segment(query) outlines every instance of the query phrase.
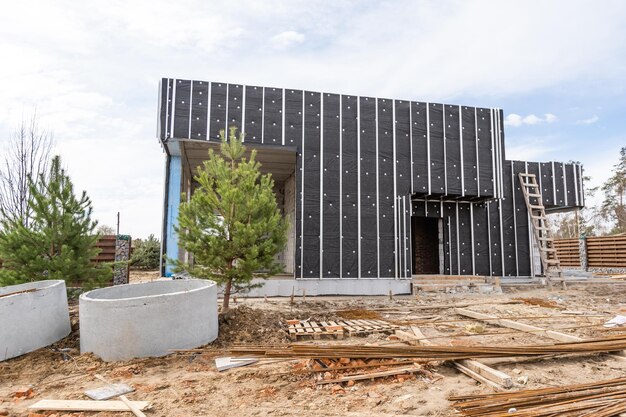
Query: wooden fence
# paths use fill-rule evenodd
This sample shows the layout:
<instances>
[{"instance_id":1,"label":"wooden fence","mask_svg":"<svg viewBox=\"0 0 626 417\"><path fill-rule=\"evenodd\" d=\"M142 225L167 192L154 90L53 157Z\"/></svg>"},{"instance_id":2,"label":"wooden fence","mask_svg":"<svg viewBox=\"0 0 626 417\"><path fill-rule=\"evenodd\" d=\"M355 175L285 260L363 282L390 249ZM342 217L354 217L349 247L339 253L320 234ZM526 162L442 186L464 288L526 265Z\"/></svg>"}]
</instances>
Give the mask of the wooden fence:
<instances>
[{"instance_id":1,"label":"wooden fence","mask_svg":"<svg viewBox=\"0 0 626 417\"><path fill-rule=\"evenodd\" d=\"M589 267L618 267L616 268L626 267L626 235L615 235L617 236L594 237L590 237L586 239L588 264Z\"/></svg>"},{"instance_id":2,"label":"wooden fence","mask_svg":"<svg viewBox=\"0 0 626 417\"><path fill-rule=\"evenodd\" d=\"M557 250L557 254L560 261L561 266L566 267L580 267L581 265L580 252L579 239L559 239L555 241L555 246Z\"/></svg>"},{"instance_id":3,"label":"wooden fence","mask_svg":"<svg viewBox=\"0 0 626 417\"><path fill-rule=\"evenodd\" d=\"M613 236L591 237L586 238L586 263L588 267L595 268L626 268L626 235L617 235ZM578 239L559 239L555 241L555 246L562 266L578 267L581 266L581 259L579 241Z\"/></svg>"}]
</instances>

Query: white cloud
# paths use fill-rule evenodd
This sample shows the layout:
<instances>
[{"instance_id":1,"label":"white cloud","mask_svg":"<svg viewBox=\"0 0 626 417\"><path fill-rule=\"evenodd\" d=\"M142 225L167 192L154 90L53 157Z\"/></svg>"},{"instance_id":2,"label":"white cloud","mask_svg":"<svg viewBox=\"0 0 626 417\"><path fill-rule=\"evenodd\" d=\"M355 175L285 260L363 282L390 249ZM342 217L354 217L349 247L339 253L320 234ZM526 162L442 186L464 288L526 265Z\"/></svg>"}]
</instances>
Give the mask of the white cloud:
<instances>
[{"instance_id":1,"label":"white cloud","mask_svg":"<svg viewBox=\"0 0 626 417\"><path fill-rule=\"evenodd\" d=\"M287 49L296 45L300 44L304 42L305 36L299 32L293 31L285 31L274 36L269 40L272 46L277 49Z\"/></svg>"},{"instance_id":2,"label":"white cloud","mask_svg":"<svg viewBox=\"0 0 626 417\"><path fill-rule=\"evenodd\" d=\"M599 120L599 116L595 115L592 116L592 117L585 119L579 120L575 123L577 124L590 125L595 123Z\"/></svg>"},{"instance_id":3,"label":"white cloud","mask_svg":"<svg viewBox=\"0 0 626 417\"><path fill-rule=\"evenodd\" d=\"M546 113L544 116L544 120L548 123L552 123L556 121L557 119L556 115L550 113Z\"/></svg>"},{"instance_id":4,"label":"white cloud","mask_svg":"<svg viewBox=\"0 0 626 417\"><path fill-rule=\"evenodd\" d=\"M542 123L554 123L557 119L556 115L551 113L547 113L542 117L537 116L533 114L527 115L525 117L514 113L510 113L505 118L505 126L518 127L524 125L536 125Z\"/></svg>"}]
</instances>

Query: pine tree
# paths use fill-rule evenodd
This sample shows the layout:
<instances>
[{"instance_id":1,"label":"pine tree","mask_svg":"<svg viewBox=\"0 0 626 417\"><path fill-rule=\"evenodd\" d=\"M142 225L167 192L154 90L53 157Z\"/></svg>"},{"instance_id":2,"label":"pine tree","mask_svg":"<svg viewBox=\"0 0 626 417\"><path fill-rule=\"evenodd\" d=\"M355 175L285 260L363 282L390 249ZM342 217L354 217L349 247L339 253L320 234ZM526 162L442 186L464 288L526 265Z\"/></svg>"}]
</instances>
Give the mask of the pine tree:
<instances>
[{"instance_id":1,"label":"pine tree","mask_svg":"<svg viewBox=\"0 0 626 417\"><path fill-rule=\"evenodd\" d=\"M4 219L0 240L0 259L3 259L3 267L0 271L0 283L3 285L48 279L63 279L69 284L82 286L86 288L98 286L111 277L110 266L92 264L91 259L97 256L98 250L95 246L98 236L94 232L98 222L91 220L92 210L91 201L84 190L78 199L74 193L73 184L61 165L60 156L54 156L48 174L29 181L30 193L29 206L32 211L32 220L27 227L18 219Z\"/></svg>"},{"instance_id":2,"label":"pine tree","mask_svg":"<svg viewBox=\"0 0 626 417\"><path fill-rule=\"evenodd\" d=\"M600 208L600 213L604 219L614 224L612 233L626 233L626 147L622 147L620 151L620 157L617 164L613 168L611 177L602 185L601 189L604 193L604 199Z\"/></svg>"},{"instance_id":3,"label":"pine tree","mask_svg":"<svg viewBox=\"0 0 626 417\"><path fill-rule=\"evenodd\" d=\"M135 240L136 244L133 251L130 261L130 266L138 269L153 270L159 267L161 256L161 246L159 240L151 233L148 238L143 241L140 239Z\"/></svg>"},{"instance_id":4,"label":"pine tree","mask_svg":"<svg viewBox=\"0 0 626 417\"><path fill-rule=\"evenodd\" d=\"M273 190L274 184L271 174L263 175L259 172L260 165L255 159L256 151L252 150L250 158L244 158L243 134L238 138L234 127L230 129L228 141L221 130L221 155L209 149L209 158L199 170L195 178L199 185L189 201L181 204L178 218L179 226L176 230L182 247L193 255L193 264L177 263L177 270L186 270L194 277L211 279L224 286L223 312L228 310L232 287L248 287L254 277L266 278L281 271L282 267L275 259L275 255L283 249L286 243L287 224L280 213Z\"/></svg>"}]
</instances>

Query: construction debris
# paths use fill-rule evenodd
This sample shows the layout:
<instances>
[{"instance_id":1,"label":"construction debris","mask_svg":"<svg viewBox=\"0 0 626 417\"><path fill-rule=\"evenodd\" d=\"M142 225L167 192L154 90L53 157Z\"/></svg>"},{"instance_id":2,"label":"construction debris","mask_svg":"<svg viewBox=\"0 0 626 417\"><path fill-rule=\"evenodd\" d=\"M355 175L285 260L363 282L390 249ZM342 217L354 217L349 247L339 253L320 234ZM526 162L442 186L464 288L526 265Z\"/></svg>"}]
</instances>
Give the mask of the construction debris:
<instances>
[{"instance_id":1,"label":"construction debris","mask_svg":"<svg viewBox=\"0 0 626 417\"><path fill-rule=\"evenodd\" d=\"M605 323L603 326L607 328L615 327L620 326L626 324L626 316L618 315L613 318Z\"/></svg>"},{"instance_id":2,"label":"construction debris","mask_svg":"<svg viewBox=\"0 0 626 417\"><path fill-rule=\"evenodd\" d=\"M107 386L91 390L85 391L85 395L94 400L107 400L111 398L133 392L134 390L133 388L125 384L109 384Z\"/></svg>"},{"instance_id":3,"label":"construction debris","mask_svg":"<svg viewBox=\"0 0 626 417\"><path fill-rule=\"evenodd\" d=\"M215 363L216 369L220 372L230 369L249 365L258 362L258 358L243 358L221 357L215 358Z\"/></svg>"},{"instance_id":4,"label":"construction debris","mask_svg":"<svg viewBox=\"0 0 626 417\"><path fill-rule=\"evenodd\" d=\"M410 358L421 359L425 361L440 360L450 360L493 357L524 356L537 356L549 354L590 353L600 353L616 351L626 349L626 334L566 343L537 345L493 346L377 346L355 345L323 345L293 344L285 346L240 346L230 349L231 354L244 356L255 355L276 358L339 358L343 357L356 358Z\"/></svg>"},{"instance_id":5,"label":"construction debris","mask_svg":"<svg viewBox=\"0 0 626 417\"><path fill-rule=\"evenodd\" d=\"M516 417L580 416L611 417L626 412L626 378L622 378L592 383L510 392L449 397L454 403L453 407L463 415L468 416L495 417L510 414Z\"/></svg>"}]
</instances>

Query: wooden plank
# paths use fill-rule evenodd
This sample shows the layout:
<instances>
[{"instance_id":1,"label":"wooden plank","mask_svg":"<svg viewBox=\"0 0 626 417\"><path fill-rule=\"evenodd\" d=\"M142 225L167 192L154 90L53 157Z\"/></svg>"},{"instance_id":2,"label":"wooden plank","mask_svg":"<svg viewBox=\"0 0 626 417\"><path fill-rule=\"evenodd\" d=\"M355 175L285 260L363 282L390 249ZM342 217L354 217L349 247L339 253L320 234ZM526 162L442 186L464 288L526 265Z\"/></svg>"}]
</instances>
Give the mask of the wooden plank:
<instances>
[{"instance_id":1,"label":"wooden plank","mask_svg":"<svg viewBox=\"0 0 626 417\"><path fill-rule=\"evenodd\" d=\"M487 322L491 324L495 324L524 332L539 334L563 342L575 342L583 340L578 337L526 324L506 319L501 319L496 316L493 316L460 308L454 310L456 314L463 316L468 317Z\"/></svg>"},{"instance_id":2,"label":"wooden plank","mask_svg":"<svg viewBox=\"0 0 626 417\"><path fill-rule=\"evenodd\" d=\"M513 382L511 377L505 373L492 368L482 363L475 360L459 360L454 362L456 366L460 365L471 370L477 374L491 381L500 385L505 388L509 388L513 386Z\"/></svg>"},{"instance_id":3,"label":"wooden plank","mask_svg":"<svg viewBox=\"0 0 626 417\"><path fill-rule=\"evenodd\" d=\"M401 340L409 343L410 344L415 345L420 344L420 342L418 338L412 334L409 333L401 330L395 330L395 336L399 338Z\"/></svg>"},{"instance_id":4,"label":"wooden plank","mask_svg":"<svg viewBox=\"0 0 626 417\"><path fill-rule=\"evenodd\" d=\"M362 374L347 376L335 379L329 380L321 380L316 382L317 385L337 383L345 382L353 380L365 380L377 378L382 377L398 375L408 373L413 373L418 372L422 369L414 366L404 368L400 368L387 371L374 372Z\"/></svg>"},{"instance_id":5,"label":"wooden plank","mask_svg":"<svg viewBox=\"0 0 626 417\"><path fill-rule=\"evenodd\" d=\"M499 319L498 317L459 308L454 309L455 313L464 316L473 318L479 320L524 332L538 334L556 340L563 342L577 342L585 340L579 337L541 328L536 326L529 325L522 323L506 319ZM609 355L616 359L626 361L626 351L620 351Z\"/></svg>"},{"instance_id":6,"label":"wooden plank","mask_svg":"<svg viewBox=\"0 0 626 417\"><path fill-rule=\"evenodd\" d=\"M492 368L478 361L469 359L470 360L461 360L453 362L456 368L467 375L484 384L492 386L508 388L513 386L512 378L507 374ZM428 340L418 327L413 325L411 328L418 342L419 343L425 346L436 346L432 341Z\"/></svg>"},{"instance_id":7,"label":"wooden plank","mask_svg":"<svg viewBox=\"0 0 626 417\"><path fill-rule=\"evenodd\" d=\"M85 400L59 400L43 399L28 407L28 409L35 410L68 411L82 411L105 412L123 411L127 412L131 411L127 405L122 401L114 400L101 401ZM130 402L139 410L144 410L149 407L150 403L146 401L134 401Z\"/></svg>"},{"instance_id":8,"label":"wooden plank","mask_svg":"<svg viewBox=\"0 0 626 417\"><path fill-rule=\"evenodd\" d=\"M479 374L464 366L460 364L455 362L455 367L460 371L475 380L483 384L488 385L492 387L497 391L501 391L502 388L497 384L487 379Z\"/></svg>"}]
</instances>

